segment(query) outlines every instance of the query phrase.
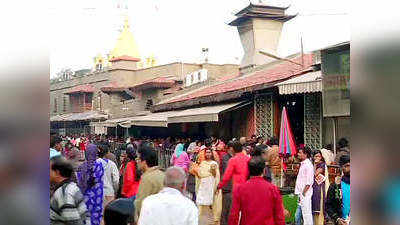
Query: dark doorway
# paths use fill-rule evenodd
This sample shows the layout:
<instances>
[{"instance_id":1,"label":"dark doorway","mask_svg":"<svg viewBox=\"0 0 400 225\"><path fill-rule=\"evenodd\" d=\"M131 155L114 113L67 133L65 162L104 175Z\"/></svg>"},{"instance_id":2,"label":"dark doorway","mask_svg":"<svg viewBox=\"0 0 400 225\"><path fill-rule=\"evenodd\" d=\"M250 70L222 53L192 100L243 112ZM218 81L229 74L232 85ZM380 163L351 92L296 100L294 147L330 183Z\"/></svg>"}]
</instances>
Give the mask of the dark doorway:
<instances>
[{"instance_id":1,"label":"dark doorway","mask_svg":"<svg viewBox=\"0 0 400 225\"><path fill-rule=\"evenodd\" d=\"M279 111L279 118L281 117L283 107L285 106L287 111L290 124L295 140L296 145L303 144L304 144L304 95L281 95L278 97ZM275 125L277 125L280 129L280 122L281 120L279 119L279 123Z\"/></svg>"}]
</instances>

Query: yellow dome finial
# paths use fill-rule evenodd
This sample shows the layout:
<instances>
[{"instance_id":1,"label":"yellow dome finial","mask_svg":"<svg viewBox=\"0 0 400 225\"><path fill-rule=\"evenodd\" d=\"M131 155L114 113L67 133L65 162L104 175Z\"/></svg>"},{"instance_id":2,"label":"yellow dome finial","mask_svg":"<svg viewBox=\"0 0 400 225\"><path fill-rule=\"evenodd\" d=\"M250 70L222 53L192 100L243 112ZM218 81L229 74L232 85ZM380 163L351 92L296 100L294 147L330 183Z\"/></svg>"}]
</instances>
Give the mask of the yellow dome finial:
<instances>
[{"instance_id":1,"label":"yellow dome finial","mask_svg":"<svg viewBox=\"0 0 400 225\"><path fill-rule=\"evenodd\" d=\"M127 56L140 59L140 56L137 44L131 31L130 32L130 28L128 16L125 16L124 22L123 29L118 38L115 46L113 50L110 52L109 59L115 58L123 56Z\"/></svg>"},{"instance_id":2,"label":"yellow dome finial","mask_svg":"<svg viewBox=\"0 0 400 225\"><path fill-rule=\"evenodd\" d=\"M94 70L102 70L105 66L106 68L106 63L102 55L100 53L95 56L97 57L94 57Z\"/></svg>"}]
</instances>

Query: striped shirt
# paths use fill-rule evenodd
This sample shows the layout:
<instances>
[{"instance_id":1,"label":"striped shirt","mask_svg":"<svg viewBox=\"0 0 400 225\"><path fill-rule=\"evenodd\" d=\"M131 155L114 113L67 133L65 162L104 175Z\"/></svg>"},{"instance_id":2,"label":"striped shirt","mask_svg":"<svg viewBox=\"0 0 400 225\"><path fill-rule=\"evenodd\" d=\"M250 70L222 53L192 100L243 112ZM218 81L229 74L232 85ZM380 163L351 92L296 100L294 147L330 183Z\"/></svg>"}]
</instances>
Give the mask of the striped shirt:
<instances>
[{"instance_id":1,"label":"striped shirt","mask_svg":"<svg viewBox=\"0 0 400 225\"><path fill-rule=\"evenodd\" d=\"M77 185L69 180L60 183L50 200L50 224L53 225L64 224L73 225L77 225L90 224L90 215L86 207L83 195Z\"/></svg>"}]
</instances>

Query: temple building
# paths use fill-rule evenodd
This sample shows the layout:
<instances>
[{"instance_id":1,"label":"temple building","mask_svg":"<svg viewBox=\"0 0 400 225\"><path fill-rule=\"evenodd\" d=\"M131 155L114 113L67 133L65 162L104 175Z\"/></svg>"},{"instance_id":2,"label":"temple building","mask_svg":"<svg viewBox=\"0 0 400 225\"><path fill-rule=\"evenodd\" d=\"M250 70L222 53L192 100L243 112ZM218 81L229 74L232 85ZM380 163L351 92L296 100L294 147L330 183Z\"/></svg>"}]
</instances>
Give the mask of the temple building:
<instances>
[{"instance_id":1,"label":"temple building","mask_svg":"<svg viewBox=\"0 0 400 225\"><path fill-rule=\"evenodd\" d=\"M149 57L141 58L138 47L130 28L128 19L125 17L123 28L112 50L106 55L99 54L94 57L92 70L81 73L77 71L63 79L55 79L51 81L50 90L50 123L52 131L62 134L107 133L107 132L116 133L118 125L108 129L103 126L93 126L94 122L100 122L113 119L117 120L129 117L148 114L151 107L164 99L181 93L185 93L213 82L225 76L236 76L239 72L239 66L232 64L219 65L208 63L188 63L176 62L164 65L157 65L156 59L152 53Z\"/></svg>"},{"instance_id":2,"label":"temple building","mask_svg":"<svg viewBox=\"0 0 400 225\"><path fill-rule=\"evenodd\" d=\"M202 137L217 135L226 140L235 137L258 135L268 139L272 137L279 137L282 111L286 108L296 144L305 144L314 149L319 149L328 144L335 144L339 138L350 136L350 78L349 41L309 52L299 52L284 58L277 57L276 53L282 36L284 23L296 17L285 13L286 7L281 7L251 3L236 14L236 18L228 25L236 27L245 53L240 65L219 65L207 63L195 64L177 62L165 65L156 65L154 59L141 59L127 20L114 48L107 57L98 56L95 60L94 71L86 75L63 81L52 83L50 88L51 128L61 134L102 133L118 136L173 136L182 135Z\"/></svg>"}]
</instances>

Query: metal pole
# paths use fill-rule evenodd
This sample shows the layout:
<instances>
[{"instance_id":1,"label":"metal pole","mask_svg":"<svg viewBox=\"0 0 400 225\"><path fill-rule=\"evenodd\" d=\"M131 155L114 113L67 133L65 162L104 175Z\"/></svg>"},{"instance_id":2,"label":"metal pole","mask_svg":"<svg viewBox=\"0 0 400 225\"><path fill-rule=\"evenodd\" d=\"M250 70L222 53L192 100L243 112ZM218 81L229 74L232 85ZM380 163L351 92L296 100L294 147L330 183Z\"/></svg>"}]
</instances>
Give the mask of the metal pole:
<instances>
[{"instance_id":1,"label":"metal pole","mask_svg":"<svg viewBox=\"0 0 400 225\"><path fill-rule=\"evenodd\" d=\"M333 126L333 145L334 155L336 158L336 152L337 154L336 147L336 118L334 117L332 118Z\"/></svg>"},{"instance_id":2,"label":"metal pole","mask_svg":"<svg viewBox=\"0 0 400 225\"><path fill-rule=\"evenodd\" d=\"M281 169L280 184L280 188L284 187L283 186L283 161L284 161L282 156L281 165Z\"/></svg>"},{"instance_id":3,"label":"metal pole","mask_svg":"<svg viewBox=\"0 0 400 225\"><path fill-rule=\"evenodd\" d=\"M302 67L304 70L304 56L303 45L302 36L301 39L301 61Z\"/></svg>"}]
</instances>

